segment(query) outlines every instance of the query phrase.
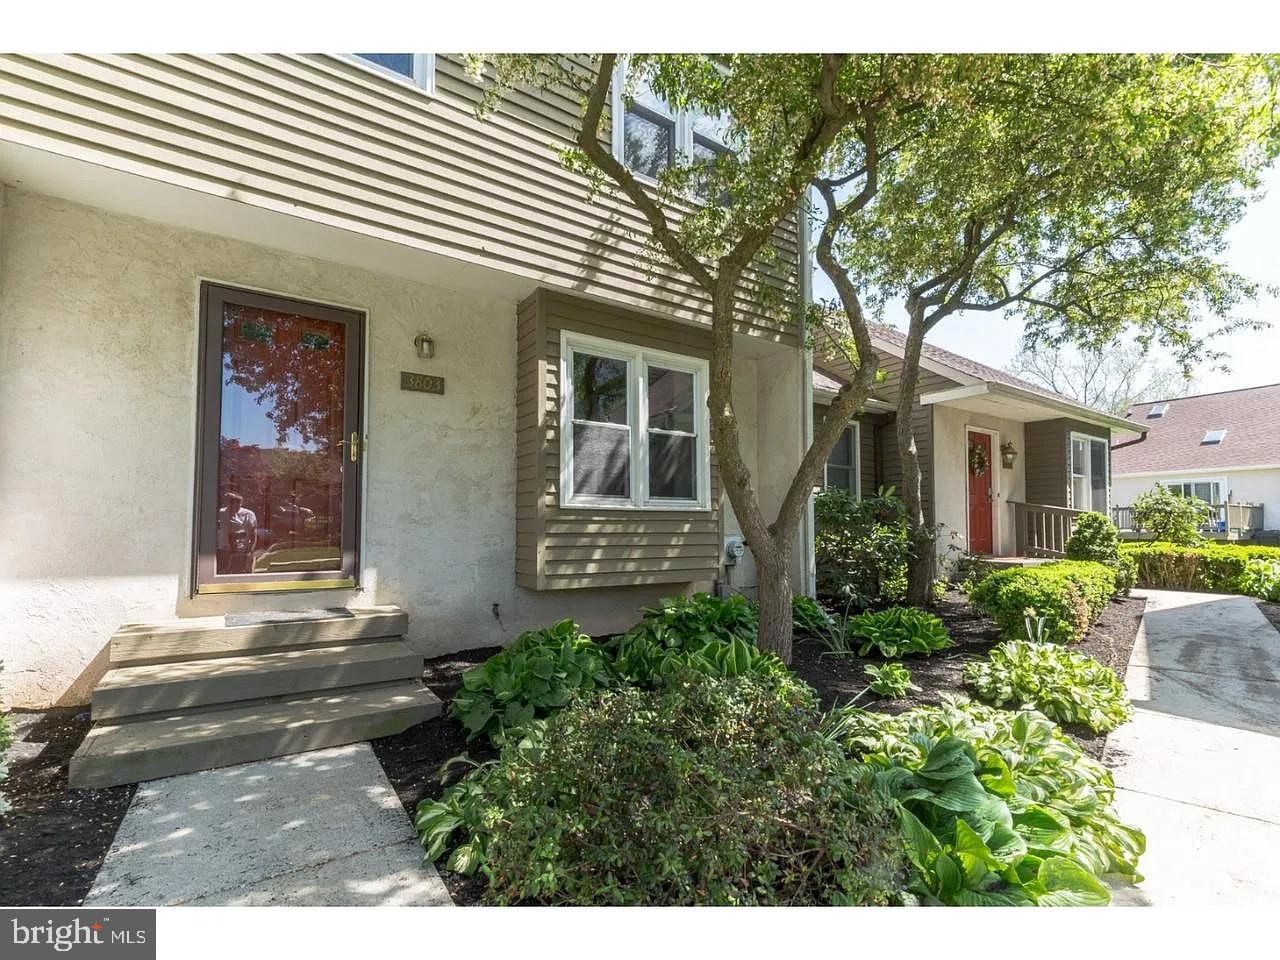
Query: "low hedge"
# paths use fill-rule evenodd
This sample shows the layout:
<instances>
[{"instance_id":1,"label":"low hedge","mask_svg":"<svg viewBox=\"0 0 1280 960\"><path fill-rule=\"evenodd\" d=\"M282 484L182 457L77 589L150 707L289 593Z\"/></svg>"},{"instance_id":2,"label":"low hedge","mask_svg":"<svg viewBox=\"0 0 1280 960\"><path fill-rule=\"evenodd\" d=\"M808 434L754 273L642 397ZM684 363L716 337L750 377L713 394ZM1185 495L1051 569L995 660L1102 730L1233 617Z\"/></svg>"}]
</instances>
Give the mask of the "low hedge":
<instances>
[{"instance_id":1,"label":"low hedge","mask_svg":"<svg viewBox=\"0 0 1280 960\"><path fill-rule=\"evenodd\" d=\"M1116 572L1105 564L1089 561L1058 561L1038 566L998 570L985 577L968 595L972 603L995 620L1006 637L1016 640L1025 637L1027 611L1034 608L1035 616L1044 618L1043 639L1058 642L1077 642L1098 618L1116 590Z\"/></svg>"},{"instance_id":2,"label":"low hedge","mask_svg":"<svg viewBox=\"0 0 1280 960\"><path fill-rule=\"evenodd\" d=\"M1280 561L1280 547L1221 543L1207 543L1201 546L1181 546L1165 542L1130 542L1119 545L1121 556L1131 558L1137 565L1137 586L1158 589L1185 590L1201 590L1213 592L1249 594L1245 573L1250 560Z\"/></svg>"}]
</instances>

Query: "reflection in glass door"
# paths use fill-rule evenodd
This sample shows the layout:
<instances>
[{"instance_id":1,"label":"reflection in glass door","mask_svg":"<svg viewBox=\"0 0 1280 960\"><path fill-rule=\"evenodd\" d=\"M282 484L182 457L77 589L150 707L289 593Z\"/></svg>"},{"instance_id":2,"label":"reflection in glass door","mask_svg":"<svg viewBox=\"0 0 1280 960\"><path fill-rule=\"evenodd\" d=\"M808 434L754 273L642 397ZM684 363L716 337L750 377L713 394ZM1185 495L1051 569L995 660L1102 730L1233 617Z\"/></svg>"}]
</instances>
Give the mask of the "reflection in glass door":
<instances>
[{"instance_id":1,"label":"reflection in glass door","mask_svg":"<svg viewBox=\"0 0 1280 960\"><path fill-rule=\"evenodd\" d=\"M360 445L359 390L362 316L358 313L206 284L203 299L202 408L196 574L197 593L354 586Z\"/></svg>"}]
</instances>

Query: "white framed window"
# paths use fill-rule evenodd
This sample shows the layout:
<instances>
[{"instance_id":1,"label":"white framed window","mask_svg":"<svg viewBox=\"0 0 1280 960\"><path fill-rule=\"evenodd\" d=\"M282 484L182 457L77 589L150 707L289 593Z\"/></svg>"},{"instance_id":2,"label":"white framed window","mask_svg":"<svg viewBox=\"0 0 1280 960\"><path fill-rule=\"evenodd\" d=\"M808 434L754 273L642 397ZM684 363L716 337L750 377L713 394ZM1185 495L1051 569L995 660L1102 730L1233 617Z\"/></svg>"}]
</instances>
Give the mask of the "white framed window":
<instances>
[{"instance_id":1,"label":"white framed window","mask_svg":"<svg viewBox=\"0 0 1280 960\"><path fill-rule=\"evenodd\" d=\"M710 450L707 400L708 366L706 361L561 330L560 375L560 506L627 510L710 510Z\"/></svg>"},{"instance_id":2,"label":"white framed window","mask_svg":"<svg viewBox=\"0 0 1280 960\"><path fill-rule=\"evenodd\" d=\"M1102 438L1072 432L1070 436L1070 460L1069 464L1071 503L1072 508L1109 514L1109 440Z\"/></svg>"},{"instance_id":3,"label":"white framed window","mask_svg":"<svg viewBox=\"0 0 1280 960\"><path fill-rule=\"evenodd\" d=\"M612 103L614 155L641 179L656 182L664 170L676 163L714 162L717 156L733 152L728 140L728 120L692 109L675 109L641 80L630 98L625 95L625 66L620 64L615 72Z\"/></svg>"},{"instance_id":4,"label":"white framed window","mask_svg":"<svg viewBox=\"0 0 1280 960\"><path fill-rule=\"evenodd\" d=\"M348 55L353 61L364 67L381 75L398 79L431 93L435 91L435 54L427 53L357 53Z\"/></svg>"},{"instance_id":5,"label":"white framed window","mask_svg":"<svg viewBox=\"0 0 1280 960\"><path fill-rule=\"evenodd\" d=\"M842 433L827 459L825 470L825 487L847 491L857 499L861 500L860 485L860 424L855 420Z\"/></svg>"},{"instance_id":6,"label":"white framed window","mask_svg":"<svg viewBox=\"0 0 1280 960\"><path fill-rule=\"evenodd\" d=\"M1213 505L1218 505L1224 502L1223 492L1226 488L1226 479L1197 479L1185 480L1179 479L1168 481L1160 481L1160 485L1171 492L1189 498L1196 498Z\"/></svg>"}]
</instances>

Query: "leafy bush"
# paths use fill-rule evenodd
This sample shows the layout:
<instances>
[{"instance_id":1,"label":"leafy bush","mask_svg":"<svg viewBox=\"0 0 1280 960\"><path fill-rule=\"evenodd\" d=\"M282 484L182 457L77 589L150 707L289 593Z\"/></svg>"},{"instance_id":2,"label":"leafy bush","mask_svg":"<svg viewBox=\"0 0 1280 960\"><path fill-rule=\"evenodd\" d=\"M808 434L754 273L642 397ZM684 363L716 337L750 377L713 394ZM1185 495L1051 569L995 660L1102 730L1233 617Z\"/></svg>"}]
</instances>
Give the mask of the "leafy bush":
<instances>
[{"instance_id":1,"label":"leafy bush","mask_svg":"<svg viewBox=\"0 0 1280 960\"><path fill-rule=\"evenodd\" d=\"M1108 732L1132 718L1132 709L1123 685L1114 672L1092 658L1053 644L1014 640L1002 644L991 651L987 660L971 662L964 667L964 682L980 700L997 707L1009 705L1037 710L1055 722L1083 724L1098 732Z\"/></svg>"},{"instance_id":2,"label":"leafy bush","mask_svg":"<svg viewBox=\"0 0 1280 960\"><path fill-rule=\"evenodd\" d=\"M1280 561L1257 559L1248 560L1241 582L1242 592L1248 595L1272 602L1280 602Z\"/></svg>"},{"instance_id":3,"label":"leafy bush","mask_svg":"<svg viewBox=\"0 0 1280 960\"><path fill-rule=\"evenodd\" d=\"M1147 588L1181 590L1204 590L1213 592L1247 594L1258 587L1258 581L1247 576L1250 560L1280 561L1280 547L1208 543L1196 548L1158 542L1122 543L1120 553L1136 562L1137 584Z\"/></svg>"},{"instance_id":4,"label":"leafy bush","mask_svg":"<svg viewBox=\"0 0 1280 960\"><path fill-rule=\"evenodd\" d=\"M832 635L828 641L828 652L839 654L853 653L855 642L861 641L857 648L857 656L865 656L873 649L887 658L896 658L911 654L927 654L952 646L954 643L940 618L915 607L892 607L884 610L863 613L848 619L843 630Z\"/></svg>"},{"instance_id":5,"label":"leafy bush","mask_svg":"<svg viewBox=\"0 0 1280 960\"><path fill-rule=\"evenodd\" d=\"M669 676L681 673L692 672L711 677L735 677L750 674L768 675L787 674L789 669L775 654L764 651L736 636L731 642L710 641L695 649L662 646L643 634L619 637L614 648L614 668L617 675L628 683L644 686L655 686Z\"/></svg>"},{"instance_id":6,"label":"leafy bush","mask_svg":"<svg viewBox=\"0 0 1280 960\"><path fill-rule=\"evenodd\" d=\"M875 788L869 767L849 762L840 747L817 732L819 717L813 690L791 677L742 677L725 681L680 674L654 692L625 687L584 698L549 719L543 745L530 751L508 743L498 760L448 789L441 801L421 803L414 821L429 859L436 859L457 842L449 866L469 872L480 869L488 879L488 898L496 903L595 904L875 904L887 902L900 886L904 865L892 800Z\"/></svg>"},{"instance_id":7,"label":"leafy bush","mask_svg":"<svg viewBox=\"0 0 1280 960\"><path fill-rule=\"evenodd\" d=\"M1006 568L987 575L968 595L971 603L994 619L1008 638L1015 639L1024 636L1026 611L1032 608L1044 621L1044 638L1056 642L1078 641L1102 613L1115 590L1116 572L1102 563L1068 560L1030 567Z\"/></svg>"},{"instance_id":8,"label":"leafy bush","mask_svg":"<svg viewBox=\"0 0 1280 960\"><path fill-rule=\"evenodd\" d=\"M656 607L642 609L642 620L628 632L628 636L646 638L661 646L688 651L701 648L711 641L727 643L737 638L754 645L758 634L758 612L754 604L738 593L722 598L703 593L696 593L691 596L679 596L661 599Z\"/></svg>"},{"instance_id":9,"label":"leafy bush","mask_svg":"<svg viewBox=\"0 0 1280 960\"><path fill-rule=\"evenodd\" d=\"M1116 593L1127 595L1134 585L1136 568L1131 559L1120 555L1118 532L1111 520L1103 514L1095 512L1087 512L1076 517L1071 535L1066 542L1066 558L1072 560L1082 560L1104 563L1116 572Z\"/></svg>"},{"instance_id":10,"label":"leafy bush","mask_svg":"<svg viewBox=\"0 0 1280 960\"><path fill-rule=\"evenodd\" d=\"M851 597L859 609L879 602L901 600L906 595L907 567L911 554L905 505L895 494L893 487L879 489L876 496L859 500L846 491L831 489L820 491L815 498L815 555L818 595L840 600Z\"/></svg>"},{"instance_id":11,"label":"leafy bush","mask_svg":"<svg viewBox=\"0 0 1280 960\"><path fill-rule=\"evenodd\" d=\"M1154 539L1184 546L1194 546L1204 541L1199 529L1212 517L1212 506L1196 498L1179 495L1157 484L1153 489L1137 496L1132 506L1132 518L1137 529L1150 533Z\"/></svg>"},{"instance_id":12,"label":"leafy bush","mask_svg":"<svg viewBox=\"0 0 1280 960\"><path fill-rule=\"evenodd\" d=\"M471 738L483 735L500 744L506 736L524 731L532 721L568 704L576 694L612 684L614 678L605 650L583 634L572 620L564 619L549 628L522 633L514 645L463 673L463 686L451 704L450 712L468 731Z\"/></svg>"},{"instance_id":13,"label":"leafy bush","mask_svg":"<svg viewBox=\"0 0 1280 960\"><path fill-rule=\"evenodd\" d=\"M803 595L793 595L792 600L793 625L794 631L815 636L821 636L828 632L833 624L832 616L814 599Z\"/></svg>"},{"instance_id":14,"label":"leafy bush","mask_svg":"<svg viewBox=\"0 0 1280 960\"><path fill-rule=\"evenodd\" d=\"M882 769L882 782L901 803L901 825L913 871L911 890L928 902L961 905L1103 905L1111 898L1104 877L1138 882L1137 863L1146 846L1142 832L1120 822L1111 809L1115 786L1108 768L1088 757L1048 719L1035 711L1010 712L948 697L939 707L921 707L893 716L847 708L832 715L826 727L833 738L843 743L852 755Z\"/></svg>"},{"instance_id":15,"label":"leafy bush","mask_svg":"<svg viewBox=\"0 0 1280 960\"><path fill-rule=\"evenodd\" d=\"M920 687L912 682L910 671L899 662L888 662L880 666L868 665L864 667L864 673L871 678L867 688L886 699L902 699L910 690L919 691Z\"/></svg>"}]
</instances>

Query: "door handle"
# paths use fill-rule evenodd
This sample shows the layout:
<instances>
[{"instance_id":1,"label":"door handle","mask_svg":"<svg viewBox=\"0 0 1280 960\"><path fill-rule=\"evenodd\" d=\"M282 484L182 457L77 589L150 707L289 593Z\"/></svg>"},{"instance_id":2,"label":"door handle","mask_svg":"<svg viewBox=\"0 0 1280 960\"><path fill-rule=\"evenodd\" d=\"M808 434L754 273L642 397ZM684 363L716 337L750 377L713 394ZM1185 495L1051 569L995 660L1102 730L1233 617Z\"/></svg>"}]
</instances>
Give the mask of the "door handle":
<instances>
[{"instance_id":1,"label":"door handle","mask_svg":"<svg viewBox=\"0 0 1280 960\"><path fill-rule=\"evenodd\" d=\"M350 440L344 440L338 441L338 446L341 447L347 446L349 450L350 460L353 464L358 461L360 440L358 432L353 432L350 436Z\"/></svg>"}]
</instances>

